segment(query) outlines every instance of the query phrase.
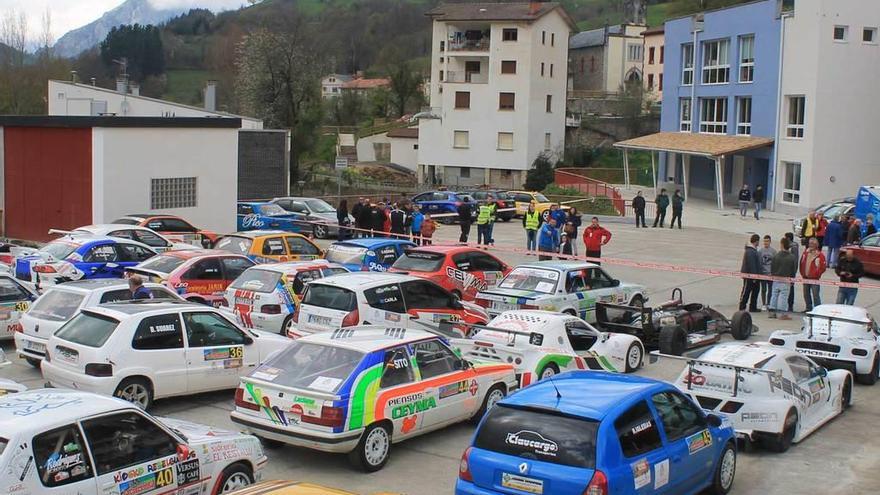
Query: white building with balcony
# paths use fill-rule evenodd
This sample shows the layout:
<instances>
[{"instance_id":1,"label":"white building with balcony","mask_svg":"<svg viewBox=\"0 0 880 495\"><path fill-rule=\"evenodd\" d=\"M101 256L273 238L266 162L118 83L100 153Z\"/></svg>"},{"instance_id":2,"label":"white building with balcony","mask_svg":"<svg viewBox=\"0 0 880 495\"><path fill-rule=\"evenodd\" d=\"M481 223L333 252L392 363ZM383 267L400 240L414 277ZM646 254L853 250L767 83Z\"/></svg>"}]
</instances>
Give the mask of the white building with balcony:
<instances>
[{"instance_id":1,"label":"white building with balcony","mask_svg":"<svg viewBox=\"0 0 880 495\"><path fill-rule=\"evenodd\" d=\"M558 3L480 3L444 4L427 13L433 20L433 38L431 56L430 108L419 115L419 163L417 171L420 182L441 183L451 187L485 185L510 188L521 187L527 172L536 157L543 153L560 156L564 148L568 40L575 23Z\"/></svg>"}]
</instances>

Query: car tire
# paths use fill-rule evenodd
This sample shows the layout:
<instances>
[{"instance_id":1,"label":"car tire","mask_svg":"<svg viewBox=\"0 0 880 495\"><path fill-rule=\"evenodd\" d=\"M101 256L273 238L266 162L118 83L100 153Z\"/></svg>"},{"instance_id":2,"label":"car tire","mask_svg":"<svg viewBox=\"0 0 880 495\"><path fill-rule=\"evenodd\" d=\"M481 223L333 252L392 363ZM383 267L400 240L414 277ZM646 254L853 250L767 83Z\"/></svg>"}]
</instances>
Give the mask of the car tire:
<instances>
[{"instance_id":1,"label":"car tire","mask_svg":"<svg viewBox=\"0 0 880 495\"><path fill-rule=\"evenodd\" d=\"M31 366L37 369L40 369L41 365L41 360L39 359L28 357L24 357L25 361Z\"/></svg>"},{"instance_id":2,"label":"car tire","mask_svg":"<svg viewBox=\"0 0 880 495\"><path fill-rule=\"evenodd\" d=\"M739 311L733 315L731 322L731 335L737 340L746 340L752 335L752 319L751 314L745 311Z\"/></svg>"},{"instance_id":3,"label":"car tire","mask_svg":"<svg viewBox=\"0 0 880 495\"><path fill-rule=\"evenodd\" d=\"M255 435L260 441L263 447L268 450L277 450L283 448L286 444L283 442L276 440L269 439L264 437Z\"/></svg>"},{"instance_id":4,"label":"car tire","mask_svg":"<svg viewBox=\"0 0 880 495\"><path fill-rule=\"evenodd\" d=\"M496 384L488 390L480 408L471 419L474 422L479 422L492 407L499 401L504 398L507 394L505 385L500 384Z\"/></svg>"},{"instance_id":5,"label":"car tire","mask_svg":"<svg viewBox=\"0 0 880 495\"><path fill-rule=\"evenodd\" d=\"M383 468L390 456L392 445L391 431L387 425L383 423L374 423L365 430L360 440L354 450L349 453L349 459L355 467L366 472L375 472Z\"/></svg>"},{"instance_id":6,"label":"car tire","mask_svg":"<svg viewBox=\"0 0 880 495\"><path fill-rule=\"evenodd\" d=\"M322 224L315 224L313 227L313 233L316 238L321 239L326 239L329 235L329 230L327 226Z\"/></svg>"},{"instance_id":7,"label":"car tire","mask_svg":"<svg viewBox=\"0 0 880 495\"><path fill-rule=\"evenodd\" d=\"M152 386L147 379L140 377L125 378L117 387L113 395L115 397L125 400L134 404L146 411L150 409L153 403L153 390Z\"/></svg>"},{"instance_id":8,"label":"car tire","mask_svg":"<svg viewBox=\"0 0 880 495\"><path fill-rule=\"evenodd\" d=\"M284 320L279 333L281 336L286 337L288 336L288 332L292 327L292 323L293 313L287 316Z\"/></svg>"},{"instance_id":9,"label":"car tire","mask_svg":"<svg viewBox=\"0 0 880 495\"><path fill-rule=\"evenodd\" d=\"M249 467L242 463L234 463L223 470L219 478L217 488L215 493L220 494L229 493L241 489L254 483L254 477Z\"/></svg>"},{"instance_id":10,"label":"car tire","mask_svg":"<svg viewBox=\"0 0 880 495\"><path fill-rule=\"evenodd\" d=\"M841 398L841 414L847 409L851 407L852 397L852 391L853 385L851 380L848 377L843 387Z\"/></svg>"},{"instance_id":11,"label":"car tire","mask_svg":"<svg viewBox=\"0 0 880 495\"><path fill-rule=\"evenodd\" d=\"M634 341L628 348L625 359L625 373L630 373L634 372L642 366L644 358L644 351L640 344Z\"/></svg>"},{"instance_id":12,"label":"car tire","mask_svg":"<svg viewBox=\"0 0 880 495\"><path fill-rule=\"evenodd\" d=\"M538 375L538 380L542 380L557 375L560 371L558 367L555 363L551 362L543 367Z\"/></svg>"},{"instance_id":13,"label":"car tire","mask_svg":"<svg viewBox=\"0 0 880 495\"><path fill-rule=\"evenodd\" d=\"M687 334L683 328L679 325L661 327L659 338L659 349L662 354L681 356L687 349Z\"/></svg>"},{"instance_id":14,"label":"car tire","mask_svg":"<svg viewBox=\"0 0 880 495\"><path fill-rule=\"evenodd\" d=\"M762 436L762 444L766 450L778 453L785 453L790 447L796 434L798 422L798 415L795 409L790 409L786 416L782 432L777 434Z\"/></svg>"},{"instance_id":15,"label":"car tire","mask_svg":"<svg viewBox=\"0 0 880 495\"><path fill-rule=\"evenodd\" d=\"M728 442L723 449L718 461L713 478L713 482L709 489L709 493L716 495L725 495L729 493L733 485L736 468L736 460L737 454L732 442Z\"/></svg>"},{"instance_id":16,"label":"car tire","mask_svg":"<svg viewBox=\"0 0 880 495\"><path fill-rule=\"evenodd\" d=\"M878 378L878 372L880 372L880 355L875 354L872 364L871 370L866 374L856 374L856 380L859 384L872 386L877 382Z\"/></svg>"},{"instance_id":17,"label":"car tire","mask_svg":"<svg viewBox=\"0 0 880 495\"><path fill-rule=\"evenodd\" d=\"M440 217L438 220L440 224L446 225L450 225L454 224L455 220L455 217Z\"/></svg>"}]
</instances>

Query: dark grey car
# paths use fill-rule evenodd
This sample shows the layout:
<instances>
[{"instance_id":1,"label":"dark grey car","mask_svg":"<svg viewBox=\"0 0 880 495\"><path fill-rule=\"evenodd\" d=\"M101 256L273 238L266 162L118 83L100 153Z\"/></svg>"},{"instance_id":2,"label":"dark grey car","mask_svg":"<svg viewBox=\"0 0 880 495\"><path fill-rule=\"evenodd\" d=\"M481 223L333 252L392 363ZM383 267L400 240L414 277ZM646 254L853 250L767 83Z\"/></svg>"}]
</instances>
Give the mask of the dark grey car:
<instances>
[{"instance_id":1,"label":"dark grey car","mask_svg":"<svg viewBox=\"0 0 880 495\"><path fill-rule=\"evenodd\" d=\"M331 205L322 199L317 198L297 197L282 197L273 199L271 202L276 204L291 213L302 215L305 221L312 222L314 236L320 239L338 236L339 229L336 208ZM349 221L353 223L353 219L349 214Z\"/></svg>"}]
</instances>

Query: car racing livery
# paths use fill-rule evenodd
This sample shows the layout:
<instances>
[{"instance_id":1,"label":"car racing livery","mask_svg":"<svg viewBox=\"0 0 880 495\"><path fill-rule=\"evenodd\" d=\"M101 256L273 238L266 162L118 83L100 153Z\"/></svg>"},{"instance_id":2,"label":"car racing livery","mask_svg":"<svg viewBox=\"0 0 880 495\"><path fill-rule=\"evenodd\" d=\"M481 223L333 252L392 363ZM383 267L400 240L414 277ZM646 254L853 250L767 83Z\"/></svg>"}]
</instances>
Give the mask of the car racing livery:
<instances>
[{"instance_id":1,"label":"car racing livery","mask_svg":"<svg viewBox=\"0 0 880 495\"><path fill-rule=\"evenodd\" d=\"M479 418L485 410L517 387L512 365L472 363L457 356L440 337L425 331L372 326L342 329L297 339L291 346L243 379L237 393L231 420L264 439L330 452L349 453L354 464L367 471L381 470L387 460L393 443L475 417Z\"/></svg>"},{"instance_id":2,"label":"car racing livery","mask_svg":"<svg viewBox=\"0 0 880 495\"><path fill-rule=\"evenodd\" d=\"M612 278L600 267L592 263L577 261L545 261L516 266L495 288L477 294L476 303L486 308L493 317L505 311L521 309L534 309L572 314L590 322L595 322L595 302L626 303L640 307L647 299L645 288L637 285L624 283Z\"/></svg>"},{"instance_id":3,"label":"car racing livery","mask_svg":"<svg viewBox=\"0 0 880 495\"><path fill-rule=\"evenodd\" d=\"M134 225L100 224L79 227L73 230L50 229L48 234L59 234L71 238L79 236L94 237L105 236L132 240L146 245L157 252L164 252L172 250L179 250L192 249L196 247L191 244L180 242L175 242L146 227Z\"/></svg>"},{"instance_id":4,"label":"car racing livery","mask_svg":"<svg viewBox=\"0 0 880 495\"><path fill-rule=\"evenodd\" d=\"M805 355L829 368L840 368L849 370L854 373L857 382L868 385L876 384L880 370L880 344L878 340L880 329L865 308L845 305L827 304L817 306L804 317L802 329L796 332L780 330L772 333L769 340L771 344L787 348Z\"/></svg>"},{"instance_id":5,"label":"car racing livery","mask_svg":"<svg viewBox=\"0 0 880 495\"><path fill-rule=\"evenodd\" d=\"M13 339L16 333L21 331L21 318L38 296L36 292L24 284L17 280L11 274L0 274L0 340L4 340Z\"/></svg>"},{"instance_id":6,"label":"car racing livery","mask_svg":"<svg viewBox=\"0 0 880 495\"><path fill-rule=\"evenodd\" d=\"M330 245L325 254L325 258L329 261L341 264L351 271L377 271L381 272L388 271L396 260L403 254L406 249L416 247L416 244L408 240L388 238L361 238L336 242Z\"/></svg>"},{"instance_id":7,"label":"car racing livery","mask_svg":"<svg viewBox=\"0 0 880 495\"><path fill-rule=\"evenodd\" d=\"M391 267L391 272L408 274L433 281L462 299L472 301L478 292L496 287L498 282L512 270L508 265L484 250L465 246L426 246L407 250Z\"/></svg>"},{"instance_id":8,"label":"car racing livery","mask_svg":"<svg viewBox=\"0 0 880 495\"><path fill-rule=\"evenodd\" d=\"M687 365L674 384L708 411L727 416L739 435L756 441L770 451L785 452L793 442L799 442L848 408L852 400L853 379L851 373L845 370L827 370L801 354L765 343L739 343L729 342L711 347L697 359L661 355L669 358L687 361Z\"/></svg>"},{"instance_id":9,"label":"car racing livery","mask_svg":"<svg viewBox=\"0 0 880 495\"><path fill-rule=\"evenodd\" d=\"M320 258L323 254L322 250L314 243L303 235L277 230L254 230L222 236L213 247L216 249L246 256L256 263L269 263L293 261L307 261Z\"/></svg>"},{"instance_id":10,"label":"car racing livery","mask_svg":"<svg viewBox=\"0 0 880 495\"><path fill-rule=\"evenodd\" d=\"M131 214L115 220L111 224L134 225L146 227L164 236L173 241L189 244L197 247L210 248L217 239L217 233L195 227L187 221L177 216L171 215L137 214Z\"/></svg>"},{"instance_id":11,"label":"car racing livery","mask_svg":"<svg viewBox=\"0 0 880 495\"><path fill-rule=\"evenodd\" d=\"M301 216L289 213L280 206L274 203L262 202L239 202L237 209L237 231L264 230L279 230L296 233L303 232L309 232L312 230L307 223L303 222Z\"/></svg>"},{"instance_id":12,"label":"car racing livery","mask_svg":"<svg viewBox=\"0 0 880 495\"><path fill-rule=\"evenodd\" d=\"M548 378L568 370L591 369L615 372L633 372L643 364L644 349L640 341L631 335L600 332L580 318L569 315L542 311L507 311L496 317L484 327L475 327L470 339L453 339L452 344L465 358L499 362L514 363L520 385L524 387L538 380Z\"/></svg>"}]
</instances>

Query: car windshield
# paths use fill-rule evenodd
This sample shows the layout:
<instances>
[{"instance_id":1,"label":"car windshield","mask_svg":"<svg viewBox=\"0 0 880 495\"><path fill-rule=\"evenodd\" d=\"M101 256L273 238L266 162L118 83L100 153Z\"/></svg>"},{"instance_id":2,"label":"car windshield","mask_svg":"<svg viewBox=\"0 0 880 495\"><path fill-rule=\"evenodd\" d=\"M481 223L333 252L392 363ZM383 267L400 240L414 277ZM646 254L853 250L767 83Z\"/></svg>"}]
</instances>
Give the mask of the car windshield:
<instances>
[{"instance_id":1,"label":"car windshield","mask_svg":"<svg viewBox=\"0 0 880 495\"><path fill-rule=\"evenodd\" d=\"M409 251L395 261L392 267L397 269L410 271L425 272L436 272L442 265L445 259L445 255L437 253L414 251Z\"/></svg>"},{"instance_id":2,"label":"car windshield","mask_svg":"<svg viewBox=\"0 0 880 495\"><path fill-rule=\"evenodd\" d=\"M308 285L302 304L307 305L342 311L353 311L356 307L357 303L355 293L347 289L330 285L318 284L312 284Z\"/></svg>"},{"instance_id":3,"label":"car windshield","mask_svg":"<svg viewBox=\"0 0 880 495\"><path fill-rule=\"evenodd\" d=\"M169 274L186 262L185 259L177 256L169 255L159 255L151 258L136 267L139 268L165 274Z\"/></svg>"},{"instance_id":4,"label":"car windshield","mask_svg":"<svg viewBox=\"0 0 880 495\"><path fill-rule=\"evenodd\" d=\"M252 373L252 377L262 379L273 377L271 381L273 385L307 389L325 393L335 393L354 371L365 355L358 351L326 345L293 341L286 349L272 358Z\"/></svg>"},{"instance_id":5,"label":"car windshield","mask_svg":"<svg viewBox=\"0 0 880 495\"><path fill-rule=\"evenodd\" d=\"M510 195L506 192L502 192L498 191L500 192L494 192L493 194L496 199L501 200L508 200L512 199Z\"/></svg>"},{"instance_id":6,"label":"car windshield","mask_svg":"<svg viewBox=\"0 0 880 495\"><path fill-rule=\"evenodd\" d=\"M213 248L237 254L247 255L248 254L253 243L253 240L245 237L227 236L219 240Z\"/></svg>"},{"instance_id":7,"label":"car windshield","mask_svg":"<svg viewBox=\"0 0 880 495\"><path fill-rule=\"evenodd\" d=\"M319 199L308 199L303 201L309 208L313 213L335 213L336 209L334 207L323 200Z\"/></svg>"},{"instance_id":8,"label":"car windshield","mask_svg":"<svg viewBox=\"0 0 880 495\"><path fill-rule=\"evenodd\" d=\"M536 201L538 202L545 203L550 202L550 201L546 196L541 193L535 193L534 196Z\"/></svg>"},{"instance_id":9,"label":"car windshield","mask_svg":"<svg viewBox=\"0 0 880 495\"><path fill-rule=\"evenodd\" d=\"M4 452L6 447L8 444L8 439L0 437L0 456L2 456L3 452Z\"/></svg>"},{"instance_id":10,"label":"car windshield","mask_svg":"<svg viewBox=\"0 0 880 495\"><path fill-rule=\"evenodd\" d=\"M852 205L846 204L833 204L822 210L820 210L824 217L830 220L832 220L838 216L846 212L846 210Z\"/></svg>"},{"instance_id":11,"label":"car windshield","mask_svg":"<svg viewBox=\"0 0 880 495\"><path fill-rule=\"evenodd\" d=\"M505 289L514 289L539 292L547 294L551 294L555 292L559 277L559 273L553 270L527 267L517 267L506 276L498 286Z\"/></svg>"},{"instance_id":12,"label":"car windshield","mask_svg":"<svg viewBox=\"0 0 880 495\"><path fill-rule=\"evenodd\" d=\"M73 318L56 332L55 336L59 338L73 343L96 348L101 348L119 324L118 320L105 316L87 312L82 312Z\"/></svg>"},{"instance_id":13,"label":"car windshield","mask_svg":"<svg viewBox=\"0 0 880 495\"><path fill-rule=\"evenodd\" d=\"M42 295L31 308L28 313L32 317L45 320L61 322L66 321L72 317L79 308L84 298L84 295L66 290L51 288Z\"/></svg>"},{"instance_id":14,"label":"car windshield","mask_svg":"<svg viewBox=\"0 0 880 495\"><path fill-rule=\"evenodd\" d=\"M479 427L473 444L476 448L530 460L582 468L595 468L595 463L597 434L599 423L594 421L534 410L507 407L502 404L491 409L488 416Z\"/></svg>"},{"instance_id":15,"label":"car windshield","mask_svg":"<svg viewBox=\"0 0 880 495\"><path fill-rule=\"evenodd\" d=\"M263 215L270 216L279 216L288 215L289 213L277 204L272 203L268 203L260 206L260 210Z\"/></svg>"},{"instance_id":16,"label":"car windshield","mask_svg":"<svg viewBox=\"0 0 880 495\"><path fill-rule=\"evenodd\" d=\"M232 289L240 289L258 292L268 293L273 291L281 277L281 273L274 271L255 268L250 268L240 275L230 286Z\"/></svg>"},{"instance_id":17,"label":"car windshield","mask_svg":"<svg viewBox=\"0 0 880 495\"><path fill-rule=\"evenodd\" d=\"M64 241L55 241L49 243L41 248L39 251L48 254L57 260L64 260L78 248L82 245Z\"/></svg>"},{"instance_id":18,"label":"car windshield","mask_svg":"<svg viewBox=\"0 0 880 495\"><path fill-rule=\"evenodd\" d=\"M113 221L112 224L133 225L138 225L139 221L135 219L131 218L121 218Z\"/></svg>"},{"instance_id":19,"label":"car windshield","mask_svg":"<svg viewBox=\"0 0 880 495\"><path fill-rule=\"evenodd\" d=\"M325 256L326 260L333 263L346 264L361 264L367 249L363 247L340 244L332 244L328 249Z\"/></svg>"}]
</instances>

